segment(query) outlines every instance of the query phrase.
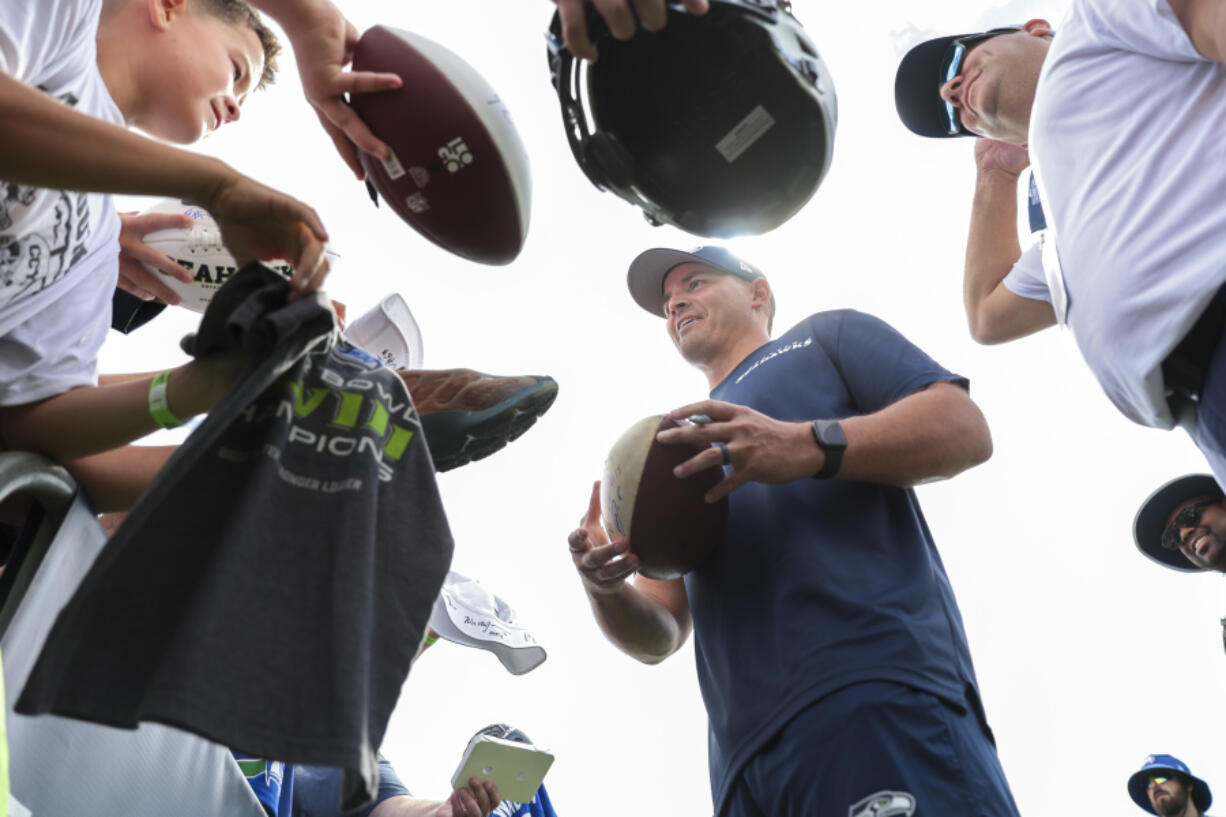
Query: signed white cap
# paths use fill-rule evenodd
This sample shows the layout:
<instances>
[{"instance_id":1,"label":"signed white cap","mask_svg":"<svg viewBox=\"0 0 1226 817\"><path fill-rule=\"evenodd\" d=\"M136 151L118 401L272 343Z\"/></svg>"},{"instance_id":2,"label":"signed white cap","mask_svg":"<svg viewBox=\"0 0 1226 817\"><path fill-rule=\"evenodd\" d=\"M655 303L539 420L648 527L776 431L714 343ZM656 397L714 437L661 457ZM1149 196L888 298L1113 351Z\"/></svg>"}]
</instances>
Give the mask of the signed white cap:
<instances>
[{"instance_id":1,"label":"signed white cap","mask_svg":"<svg viewBox=\"0 0 1226 817\"><path fill-rule=\"evenodd\" d=\"M543 663L547 656L545 649L537 643L530 632L517 622L514 610L503 600L489 591L479 582L454 571L449 571L430 617L429 627L441 637L455 643L487 650L493 653L512 674L519 675L526 673Z\"/></svg>"},{"instance_id":2,"label":"signed white cap","mask_svg":"<svg viewBox=\"0 0 1226 817\"><path fill-rule=\"evenodd\" d=\"M395 369L421 369L423 357L421 332L407 304L399 294L393 292L361 316L349 323L343 334L350 343L378 357L389 367Z\"/></svg>"}]
</instances>

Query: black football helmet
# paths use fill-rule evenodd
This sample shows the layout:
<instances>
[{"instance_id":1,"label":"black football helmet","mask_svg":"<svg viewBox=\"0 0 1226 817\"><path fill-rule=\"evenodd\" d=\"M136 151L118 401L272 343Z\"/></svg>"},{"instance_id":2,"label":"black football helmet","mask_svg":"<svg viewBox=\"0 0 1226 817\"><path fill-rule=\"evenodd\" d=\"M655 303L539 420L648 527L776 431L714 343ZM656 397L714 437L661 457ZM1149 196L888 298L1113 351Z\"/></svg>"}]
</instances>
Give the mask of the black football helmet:
<instances>
[{"instance_id":1,"label":"black football helmet","mask_svg":"<svg viewBox=\"0 0 1226 817\"><path fill-rule=\"evenodd\" d=\"M578 60L562 45L560 18L555 12L549 35L549 63L571 149L582 170L594 184L640 207L651 224L669 223L698 236L715 237L765 233L786 221L810 199L830 166L837 118L837 96L829 73L801 24L792 15L789 0L711 0L708 13L701 16L689 14L679 4L669 4L667 27L658 33L640 31L628 42L615 39L597 13L589 14L589 34L601 53L595 65Z\"/></svg>"}]
</instances>

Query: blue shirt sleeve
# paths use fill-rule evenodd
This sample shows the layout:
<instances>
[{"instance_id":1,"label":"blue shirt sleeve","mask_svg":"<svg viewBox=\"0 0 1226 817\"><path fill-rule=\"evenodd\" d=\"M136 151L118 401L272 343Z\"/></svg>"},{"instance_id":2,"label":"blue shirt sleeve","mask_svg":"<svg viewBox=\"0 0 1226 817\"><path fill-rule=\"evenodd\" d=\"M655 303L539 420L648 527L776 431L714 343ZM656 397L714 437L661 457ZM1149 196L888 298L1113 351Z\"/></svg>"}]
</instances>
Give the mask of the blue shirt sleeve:
<instances>
[{"instance_id":1,"label":"blue shirt sleeve","mask_svg":"<svg viewBox=\"0 0 1226 817\"><path fill-rule=\"evenodd\" d=\"M835 320L813 320L814 334L836 366L854 400L859 414L869 414L880 410L935 382L951 382L964 388L970 388L968 380L945 369L888 324L873 316L853 310L841 310L827 315Z\"/></svg>"},{"instance_id":2,"label":"blue shirt sleeve","mask_svg":"<svg viewBox=\"0 0 1226 817\"><path fill-rule=\"evenodd\" d=\"M298 765L295 769L293 797L293 817L342 817L339 807L343 770L339 768ZM343 817L368 817L378 804L394 796L412 796L384 756L378 755L379 779L378 792L374 800L358 810L344 813Z\"/></svg>"}]
</instances>

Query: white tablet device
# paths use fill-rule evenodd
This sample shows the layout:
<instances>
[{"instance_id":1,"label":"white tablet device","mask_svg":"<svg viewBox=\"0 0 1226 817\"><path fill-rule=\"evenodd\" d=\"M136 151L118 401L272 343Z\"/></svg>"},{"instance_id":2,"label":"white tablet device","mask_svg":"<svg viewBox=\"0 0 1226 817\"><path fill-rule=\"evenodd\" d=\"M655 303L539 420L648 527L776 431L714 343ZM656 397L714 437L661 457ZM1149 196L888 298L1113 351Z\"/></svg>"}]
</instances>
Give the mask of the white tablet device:
<instances>
[{"instance_id":1,"label":"white tablet device","mask_svg":"<svg viewBox=\"0 0 1226 817\"><path fill-rule=\"evenodd\" d=\"M459 789L467 786L471 778L493 780L503 800L518 802L530 802L534 797L554 759L553 755L527 744L478 734L470 741L452 780L453 789Z\"/></svg>"}]
</instances>

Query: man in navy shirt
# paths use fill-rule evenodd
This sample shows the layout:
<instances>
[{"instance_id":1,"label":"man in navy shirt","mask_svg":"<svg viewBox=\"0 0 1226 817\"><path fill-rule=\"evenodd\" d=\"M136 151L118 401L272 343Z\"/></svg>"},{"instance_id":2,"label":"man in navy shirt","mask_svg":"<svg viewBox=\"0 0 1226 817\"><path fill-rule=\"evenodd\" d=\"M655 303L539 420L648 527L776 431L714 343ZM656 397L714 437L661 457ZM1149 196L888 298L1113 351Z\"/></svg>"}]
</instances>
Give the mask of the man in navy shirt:
<instances>
[{"instance_id":1,"label":"man in navy shirt","mask_svg":"<svg viewBox=\"0 0 1226 817\"><path fill-rule=\"evenodd\" d=\"M957 604L911 485L952 476L989 458L992 448L987 424L966 393L967 381L944 369L882 321L850 309L814 314L772 342L769 331L775 305L762 272L719 247L702 247L691 253L656 248L640 255L629 268L630 292L644 309L666 318L670 337L684 358L707 376L713 398L675 410L673 418L704 414L711 422L660 432L661 441L711 444L675 471L681 479L723 461L727 476L706 495L710 502L731 493L725 536L711 558L680 580L628 579L639 564L624 542L609 542L601 526L597 494L568 544L601 628L619 648L645 663L657 663L678 650L694 629L699 683L709 715L709 765L716 817L861 817L865 815L1016 817L1017 812L985 721Z\"/></svg>"}]
</instances>

